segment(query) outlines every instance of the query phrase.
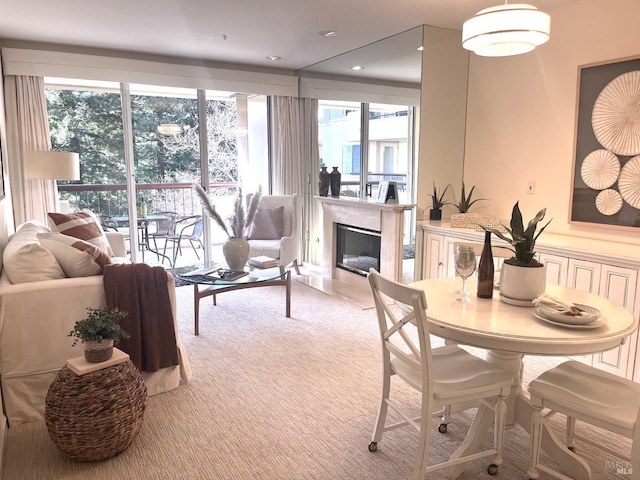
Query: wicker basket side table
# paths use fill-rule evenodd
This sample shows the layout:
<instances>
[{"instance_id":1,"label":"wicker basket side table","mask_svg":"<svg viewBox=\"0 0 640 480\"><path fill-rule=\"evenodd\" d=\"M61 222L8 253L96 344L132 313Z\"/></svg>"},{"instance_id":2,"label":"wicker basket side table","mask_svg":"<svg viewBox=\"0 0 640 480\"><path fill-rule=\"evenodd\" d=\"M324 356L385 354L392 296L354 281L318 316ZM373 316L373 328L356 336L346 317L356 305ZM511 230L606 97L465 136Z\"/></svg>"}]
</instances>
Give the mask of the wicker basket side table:
<instances>
[{"instance_id":1,"label":"wicker basket side table","mask_svg":"<svg viewBox=\"0 0 640 480\"><path fill-rule=\"evenodd\" d=\"M141 375L132 362L128 361L83 375L78 375L66 366L62 368L48 390L45 408L45 422L50 437L54 444L72 460L87 462L99 461L111 458L126 450L140 431L146 406L147 390Z\"/></svg>"}]
</instances>

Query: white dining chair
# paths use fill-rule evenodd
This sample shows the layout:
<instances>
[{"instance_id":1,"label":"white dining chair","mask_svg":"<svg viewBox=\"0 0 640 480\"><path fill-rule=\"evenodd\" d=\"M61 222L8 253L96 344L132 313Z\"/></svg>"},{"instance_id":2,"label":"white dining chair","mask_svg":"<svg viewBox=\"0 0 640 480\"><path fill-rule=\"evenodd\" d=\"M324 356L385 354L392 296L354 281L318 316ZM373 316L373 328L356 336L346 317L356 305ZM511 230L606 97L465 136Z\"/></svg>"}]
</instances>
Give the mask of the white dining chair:
<instances>
[{"instance_id":1,"label":"white dining chair","mask_svg":"<svg viewBox=\"0 0 640 480\"><path fill-rule=\"evenodd\" d=\"M532 420L530 466L527 474L531 480L539 478L538 469L560 479L571 479L539 462L544 420L557 413L566 414L566 446L575 452L575 439L596 447L628 463L628 469L622 461L618 463L629 480L640 480L640 430L639 426L640 406L640 384L625 379L615 375L575 361L568 361L541 374L528 385L531 403L534 409ZM631 455L611 449L591 438L575 433L576 419L632 439ZM550 409L546 415L541 414L543 409Z\"/></svg>"},{"instance_id":2,"label":"white dining chair","mask_svg":"<svg viewBox=\"0 0 640 480\"><path fill-rule=\"evenodd\" d=\"M413 426L420 434L419 448L413 474L413 480L423 480L426 473L486 457L494 457L487 471L494 476L502 461L502 443L506 413L505 399L511 391L512 376L460 348L456 344L432 349L429 340L429 329L426 316L427 303L424 291L411 288L383 277L376 270L371 269L368 277L376 309L381 339L383 366L382 391L378 414L368 451L376 452L383 433L404 426ZM493 448L429 466L428 461L433 416L445 405L459 404L478 400L495 411L494 439ZM394 375L421 393L421 417L416 419L405 413L398 403L390 399L391 379ZM405 420L392 424L386 424L388 407ZM416 333L418 346L415 341Z\"/></svg>"}]
</instances>

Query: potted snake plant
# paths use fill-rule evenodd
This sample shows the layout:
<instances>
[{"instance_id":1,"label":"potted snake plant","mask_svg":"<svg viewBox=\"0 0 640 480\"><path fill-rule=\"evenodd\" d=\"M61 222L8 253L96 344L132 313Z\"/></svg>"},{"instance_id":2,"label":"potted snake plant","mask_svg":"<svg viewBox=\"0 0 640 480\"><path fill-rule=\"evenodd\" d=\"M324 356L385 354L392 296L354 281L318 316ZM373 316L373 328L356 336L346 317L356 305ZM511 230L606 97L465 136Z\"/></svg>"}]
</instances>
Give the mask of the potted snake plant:
<instances>
[{"instance_id":1,"label":"potted snake plant","mask_svg":"<svg viewBox=\"0 0 640 480\"><path fill-rule=\"evenodd\" d=\"M442 208L444 205L448 205L451 203L445 201L444 197L448 189L452 185L448 184L443 191L439 192L434 181L433 183L433 194L430 194L432 201L432 207L429 216L430 220L442 220Z\"/></svg>"},{"instance_id":2,"label":"potted snake plant","mask_svg":"<svg viewBox=\"0 0 640 480\"><path fill-rule=\"evenodd\" d=\"M535 245L538 238L552 220L550 220L538 230L538 224L545 218L546 208L539 211L528 223L525 230L522 215L517 201L512 210L510 226L503 225L507 231L504 233L492 228L481 227L486 231L491 232L509 244L514 256L505 260L501 270L500 281L500 289L501 299L507 303L529 302L545 291L546 279L546 267L536 259Z\"/></svg>"}]
</instances>

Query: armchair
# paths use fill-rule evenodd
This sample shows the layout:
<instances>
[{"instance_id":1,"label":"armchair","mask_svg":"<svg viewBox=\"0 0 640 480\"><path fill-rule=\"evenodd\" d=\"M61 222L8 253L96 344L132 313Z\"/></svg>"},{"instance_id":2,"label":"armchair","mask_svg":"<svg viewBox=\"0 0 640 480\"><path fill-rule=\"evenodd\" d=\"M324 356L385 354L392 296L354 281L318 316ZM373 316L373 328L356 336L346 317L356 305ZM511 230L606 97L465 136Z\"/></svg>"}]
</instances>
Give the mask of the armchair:
<instances>
[{"instance_id":1,"label":"armchair","mask_svg":"<svg viewBox=\"0 0 640 480\"><path fill-rule=\"evenodd\" d=\"M277 259L281 265L286 266L292 264L297 274L300 274L298 262L300 242L300 230L301 220L299 202L299 195L264 195L261 199L257 214L248 236L248 241L250 246L249 257L265 255Z\"/></svg>"}]
</instances>

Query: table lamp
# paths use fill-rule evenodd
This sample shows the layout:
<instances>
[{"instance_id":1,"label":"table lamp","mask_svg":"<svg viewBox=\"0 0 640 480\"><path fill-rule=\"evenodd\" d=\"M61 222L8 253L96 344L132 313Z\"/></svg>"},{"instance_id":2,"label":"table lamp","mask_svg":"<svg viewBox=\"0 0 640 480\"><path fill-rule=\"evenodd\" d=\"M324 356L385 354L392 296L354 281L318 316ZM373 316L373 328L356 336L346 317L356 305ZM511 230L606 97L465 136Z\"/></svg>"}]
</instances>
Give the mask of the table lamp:
<instances>
[{"instance_id":1,"label":"table lamp","mask_svg":"<svg viewBox=\"0 0 640 480\"><path fill-rule=\"evenodd\" d=\"M48 151L24 151L24 175L26 179L41 179L64 180L80 180L79 154L72 152Z\"/></svg>"}]
</instances>

